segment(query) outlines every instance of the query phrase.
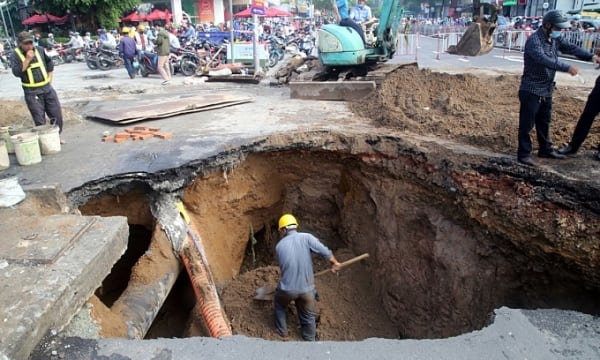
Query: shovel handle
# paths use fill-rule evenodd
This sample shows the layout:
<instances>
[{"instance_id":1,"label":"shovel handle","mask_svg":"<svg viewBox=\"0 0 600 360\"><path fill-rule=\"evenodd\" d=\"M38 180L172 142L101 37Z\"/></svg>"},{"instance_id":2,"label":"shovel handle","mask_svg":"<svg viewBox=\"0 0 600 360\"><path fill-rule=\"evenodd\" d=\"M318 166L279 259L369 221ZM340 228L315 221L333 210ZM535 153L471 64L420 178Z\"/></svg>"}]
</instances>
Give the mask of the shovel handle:
<instances>
[{"instance_id":1,"label":"shovel handle","mask_svg":"<svg viewBox=\"0 0 600 360\"><path fill-rule=\"evenodd\" d=\"M350 259L344 262L340 263L340 269L360 261L369 257L369 253L365 253L363 254L358 256ZM332 272L331 269L327 269L314 274L315 278L316 277Z\"/></svg>"}]
</instances>

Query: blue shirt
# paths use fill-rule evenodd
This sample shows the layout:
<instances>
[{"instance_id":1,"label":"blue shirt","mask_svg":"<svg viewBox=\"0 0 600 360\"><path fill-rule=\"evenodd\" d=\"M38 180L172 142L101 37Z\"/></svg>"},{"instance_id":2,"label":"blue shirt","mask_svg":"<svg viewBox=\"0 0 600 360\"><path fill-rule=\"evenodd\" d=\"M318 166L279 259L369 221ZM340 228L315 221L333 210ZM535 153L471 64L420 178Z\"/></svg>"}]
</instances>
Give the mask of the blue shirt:
<instances>
[{"instance_id":1,"label":"blue shirt","mask_svg":"<svg viewBox=\"0 0 600 360\"><path fill-rule=\"evenodd\" d=\"M528 38L525 45L524 56L524 67L520 90L529 92L540 97L551 97L555 86L554 80L556 71L568 72L570 66L558 60L558 52L574 55L583 60L588 61L592 59L592 54L577 46L569 43L561 38L548 40L548 36L544 33L542 28L538 28L538 30Z\"/></svg>"},{"instance_id":2,"label":"blue shirt","mask_svg":"<svg viewBox=\"0 0 600 360\"><path fill-rule=\"evenodd\" d=\"M278 285L278 289L291 293L298 294L308 293L314 291L314 278L311 253L315 253L327 260L332 257L332 252L314 236L308 233L300 233L294 230L289 230L288 234L280 240L276 247L276 251L278 263L281 270L281 278Z\"/></svg>"},{"instance_id":3,"label":"blue shirt","mask_svg":"<svg viewBox=\"0 0 600 360\"><path fill-rule=\"evenodd\" d=\"M350 16L353 20L359 23L364 22L368 20L372 17L372 15L370 7L366 5L362 6L357 5L353 7L351 11Z\"/></svg>"},{"instance_id":4,"label":"blue shirt","mask_svg":"<svg viewBox=\"0 0 600 360\"><path fill-rule=\"evenodd\" d=\"M348 6L347 0L336 0L336 4L338 9L338 11L342 20L346 19L349 17Z\"/></svg>"},{"instance_id":5,"label":"blue shirt","mask_svg":"<svg viewBox=\"0 0 600 360\"><path fill-rule=\"evenodd\" d=\"M135 40L131 38L128 36L122 36L119 43L118 47L119 53L123 55L124 57L133 58L136 54L136 45Z\"/></svg>"}]
</instances>

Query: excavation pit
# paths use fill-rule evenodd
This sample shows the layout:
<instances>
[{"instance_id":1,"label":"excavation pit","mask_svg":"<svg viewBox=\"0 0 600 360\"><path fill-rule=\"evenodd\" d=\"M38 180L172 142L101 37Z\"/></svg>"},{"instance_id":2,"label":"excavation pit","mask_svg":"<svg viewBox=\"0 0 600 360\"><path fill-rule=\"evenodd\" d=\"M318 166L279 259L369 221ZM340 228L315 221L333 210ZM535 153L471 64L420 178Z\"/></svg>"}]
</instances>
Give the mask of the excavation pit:
<instances>
[{"instance_id":1,"label":"excavation pit","mask_svg":"<svg viewBox=\"0 0 600 360\"><path fill-rule=\"evenodd\" d=\"M600 312L597 279L586 275L587 268L567 255L566 248L583 236L579 233L557 245L554 233L543 234L544 215L535 215L531 210L538 205L533 198L519 210L510 206L510 196L528 196L537 190L494 174L450 173L444 184L438 178L446 170L411 158L410 164L401 154L355 154L332 151L287 150L250 154L234 167L216 167L197 177L184 188L182 199L203 243L212 276L219 289L220 299L234 334L281 341L273 331L272 302L252 300L255 288L276 282L278 271L274 257L274 247L278 240L276 222L281 213L290 212L298 217L301 231L310 232L323 241L342 261L366 251L372 256L362 263L343 270L339 276L327 275L315 280L320 294L318 332L319 340L360 340L372 337L396 339L411 338L444 338L480 329L492 321L493 310L503 306L532 309L541 308L571 309L595 315ZM180 286L190 279L180 274L178 284L150 332L149 337L206 336L199 311L195 311L189 286ZM151 230L155 237L160 228L147 210L151 196L140 191L112 197L111 201L94 199L83 207L86 214L124 215ZM291 340L300 340L294 309L290 307L288 322ZM594 219L594 215L580 209L577 214L584 220ZM169 319L170 310L178 305L186 309ZM315 259L315 270L326 268L326 263ZM593 234L597 225L590 222L588 232ZM253 245L249 240L251 231L258 242ZM366 139L373 145L383 140ZM496 200L490 202L487 196L491 193Z\"/></svg>"}]
</instances>

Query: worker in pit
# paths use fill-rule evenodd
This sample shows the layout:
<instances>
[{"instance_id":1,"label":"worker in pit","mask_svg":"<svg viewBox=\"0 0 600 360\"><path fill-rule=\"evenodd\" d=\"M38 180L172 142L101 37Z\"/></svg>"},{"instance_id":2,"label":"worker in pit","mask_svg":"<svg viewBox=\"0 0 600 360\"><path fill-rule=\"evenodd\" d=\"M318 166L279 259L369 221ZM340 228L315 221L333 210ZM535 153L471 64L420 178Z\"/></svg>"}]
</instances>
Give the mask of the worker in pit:
<instances>
[{"instance_id":1,"label":"worker in pit","mask_svg":"<svg viewBox=\"0 0 600 360\"><path fill-rule=\"evenodd\" d=\"M34 45L34 38L27 32L22 32L18 34L18 46L11 56L12 72L14 76L20 78L24 92L24 96L26 103L34 122L37 126L46 124L46 115L47 113L51 124L57 124L61 133L63 126L63 119L61 106L56 92L52 86L54 64L42 47Z\"/></svg>"},{"instance_id":2,"label":"worker in pit","mask_svg":"<svg viewBox=\"0 0 600 360\"><path fill-rule=\"evenodd\" d=\"M550 10L543 18L542 25L528 39L525 45L524 56L524 70L518 95L520 103L517 158L520 163L530 166L536 166L531 156L532 148L530 133L535 125L539 147L538 156L543 158L564 159L565 155L558 152L553 148L549 132L552 109L552 96L555 86L554 78L557 71L567 72L574 77L580 72L577 67L558 60L558 52L574 55L583 60L588 61L592 60L596 63L600 61L598 57L573 44L561 38L563 29L568 29L570 25L567 17L560 10Z\"/></svg>"},{"instance_id":3,"label":"worker in pit","mask_svg":"<svg viewBox=\"0 0 600 360\"><path fill-rule=\"evenodd\" d=\"M362 27L351 19L349 14L348 1L346 0L332 0L332 6L337 18L339 25L343 26L350 27L356 31L360 36L364 44L366 44L365 36Z\"/></svg>"},{"instance_id":4,"label":"worker in pit","mask_svg":"<svg viewBox=\"0 0 600 360\"><path fill-rule=\"evenodd\" d=\"M297 310L303 339L307 341L316 341L316 294L313 271L311 253L316 253L331 263L333 272L338 272L340 264L333 255L331 250L321 243L317 238L310 234L297 232L298 222L292 214L284 214L279 220L278 227L282 238L276 246L276 254L281 273L281 278L276 289L274 300L275 323L276 331L282 337L287 337L287 323L286 314L289 303L294 300Z\"/></svg>"}]
</instances>

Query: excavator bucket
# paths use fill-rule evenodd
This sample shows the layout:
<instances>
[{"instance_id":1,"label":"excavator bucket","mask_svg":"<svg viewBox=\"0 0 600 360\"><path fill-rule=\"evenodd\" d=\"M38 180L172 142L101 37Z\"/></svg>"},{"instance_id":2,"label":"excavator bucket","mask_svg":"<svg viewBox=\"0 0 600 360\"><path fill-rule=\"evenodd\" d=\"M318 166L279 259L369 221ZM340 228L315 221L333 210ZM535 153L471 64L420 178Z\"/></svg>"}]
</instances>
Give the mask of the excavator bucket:
<instances>
[{"instance_id":1,"label":"excavator bucket","mask_svg":"<svg viewBox=\"0 0 600 360\"><path fill-rule=\"evenodd\" d=\"M478 56L487 54L493 49L494 43L493 34L496 28L497 14L500 8L494 6L489 4L482 4L482 6L491 7L491 15L489 19L486 18L481 15L475 16L473 21L462 36L457 45L450 46L447 50L448 53L453 54L467 56ZM479 12L479 8L474 8L474 12Z\"/></svg>"}]
</instances>

